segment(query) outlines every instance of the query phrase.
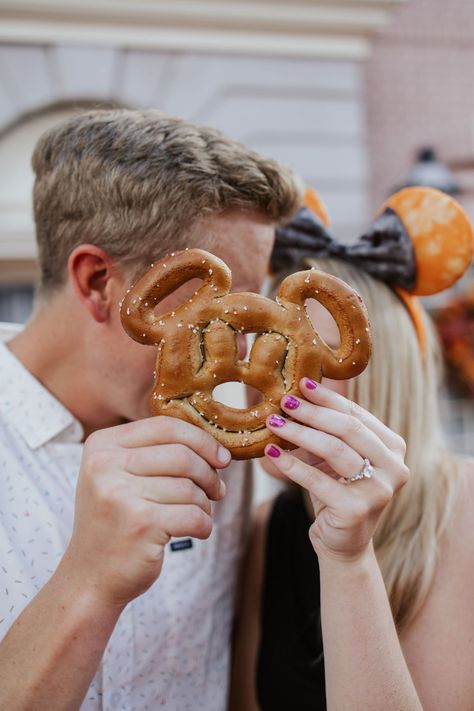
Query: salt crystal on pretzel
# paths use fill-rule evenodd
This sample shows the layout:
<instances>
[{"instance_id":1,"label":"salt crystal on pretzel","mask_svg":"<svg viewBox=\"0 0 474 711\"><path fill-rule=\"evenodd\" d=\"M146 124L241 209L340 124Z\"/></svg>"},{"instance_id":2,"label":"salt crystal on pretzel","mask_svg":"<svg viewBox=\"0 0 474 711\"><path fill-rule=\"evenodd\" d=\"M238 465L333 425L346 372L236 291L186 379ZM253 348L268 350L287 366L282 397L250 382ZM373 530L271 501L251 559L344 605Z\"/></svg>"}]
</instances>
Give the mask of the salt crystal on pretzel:
<instances>
[{"instance_id":1,"label":"salt crystal on pretzel","mask_svg":"<svg viewBox=\"0 0 474 711\"><path fill-rule=\"evenodd\" d=\"M291 274L281 284L275 301L254 293L231 293L231 272L225 263L210 253L197 249L188 249L168 256L154 265L127 293L121 307L122 324L127 333L138 342L149 345L159 344L155 374L155 384L150 403L151 413L177 417L204 429L231 451L234 459L262 457L266 444L274 443L288 449L292 446L268 430L266 420L269 415L281 413L279 402L284 395L299 395L299 380L306 376L318 381L324 376L334 379L352 378L363 371L370 357L371 343L367 314L360 296L342 280L314 269ZM262 393L263 399L257 406L241 409L230 407L213 399L212 394L218 384L235 381L251 386ZM320 337L306 312L305 301L311 298L318 300L331 313L340 331L340 346L336 349L330 348ZM193 298L171 312L157 316L155 312L159 302L192 278L202 279L203 283ZM237 333L257 333L248 361L240 359L237 346Z\"/></svg>"}]
</instances>

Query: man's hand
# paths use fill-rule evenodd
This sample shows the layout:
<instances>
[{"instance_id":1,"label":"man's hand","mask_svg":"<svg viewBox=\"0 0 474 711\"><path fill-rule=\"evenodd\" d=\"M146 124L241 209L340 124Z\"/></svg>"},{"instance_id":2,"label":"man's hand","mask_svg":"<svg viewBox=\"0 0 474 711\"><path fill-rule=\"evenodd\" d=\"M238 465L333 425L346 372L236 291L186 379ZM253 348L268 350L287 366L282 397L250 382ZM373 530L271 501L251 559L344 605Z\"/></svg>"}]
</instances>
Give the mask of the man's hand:
<instances>
[{"instance_id":1,"label":"man's hand","mask_svg":"<svg viewBox=\"0 0 474 711\"><path fill-rule=\"evenodd\" d=\"M165 416L147 419L97 432L86 440L77 491L74 528L70 543L56 571L17 619L0 645L0 708L12 711L71 711L80 707L116 623L125 605L149 587L161 573L165 545L172 536L208 537L212 529L211 501L222 498L225 488L216 470L227 466L231 455L209 435L195 426Z\"/></svg>"},{"instance_id":2,"label":"man's hand","mask_svg":"<svg viewBox=\"0 0 474 711\"><path fill-rule=\"evenodd\" d=\"M216 470L230 464L230 453L203 430L177 419L162 416L97 431L86 440L77 491L74 531L59 570L103 602L120 608L149 588L161 573L165 546L172 536L187 536L206 539L212 531L211 502L222 499L226 488Z\"/></svg>"}]
</instances>

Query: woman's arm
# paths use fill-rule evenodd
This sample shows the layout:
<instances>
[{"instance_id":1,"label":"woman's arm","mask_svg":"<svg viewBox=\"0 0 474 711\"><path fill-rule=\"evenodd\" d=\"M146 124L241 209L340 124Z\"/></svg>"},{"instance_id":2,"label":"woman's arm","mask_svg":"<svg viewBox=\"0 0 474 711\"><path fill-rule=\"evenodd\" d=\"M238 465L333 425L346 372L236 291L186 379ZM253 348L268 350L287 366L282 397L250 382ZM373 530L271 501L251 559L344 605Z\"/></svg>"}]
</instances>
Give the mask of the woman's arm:
<instances>
[{"instance_id":1,"label":"woman's arm","mask_svg":"<svg viewBox=\"0 0 474 711\"><path fill-rule=\"evenodd\" d=\"M401 634L402 649L424 707L430 711L444 711L449 708L458 711L472 711L474 707L474 496L474 462L466 461L462 467L458 493L449 524L440 543L439 560L434 578L427 599L413 621Z\"/></svg>"},{"instance_id":2,"label":"woman's arm","mask_svg":"<svg viewBox=\"0 0 474 711\"><path fill-rule=\"evenodd\" d=\"M382 579L373 552L353 566L320 558L322 613L329 709L354 709L353 698L366 696L371 701L364 708L391 709L390 699L402 709L409 709L411 682L405 684L407 666L423 708L432 711L471 711L474 707L474 542L473 531L474 501L474 466L470 465L465 471L450 525L441 543L438 568L429 594L420 612L404 631L401 638L402 657L398 644L386 644L391 640L395 642L394 629ZM344 702L340 697L345 688L337 680L354 673L354 678L348 680L351 696ZM347 656L347 650L360 649L355 665ZM335 691L339 696L330 698L329 690ZM377 654L367 655L367 650L377 650Z\"/></svg>"},{"instance_id":3,"label":"woman's arm","mask_svg":"<svg viewBox=\"0 0 474 711\"><path fill-rule=\"evenodd\" d=\"M266 451L282 474L304 487L310 493L315 517L309 536L319 559L321 584L321 608L328 711L420 711L422 706L401 649L382 578L373 550L372 537L381 514L395 493L407 480L408 472L403 462L405 447L403 440L368 413L342 396L310 381L302 380L300 387L305 399L282 401L282 406L294 420L268 418L269 428L309 453L309 464L272 445ZM347 482L362 470L365 456L373 465L373 477Z\"/></svg>"},{"instance_id":4,"label":"woman's arm","mask_svg":"<svg viewBox=\"0 0 474 711\"><path fill-rule=\"evenodd\" d=\"M229 711L258 711L256 692L256 670L260 633L261 600L265 553L266 529L270 511L273 501L267 501L259 506L255 511L252 528L242 569L240 601L236 620Z\"/></svg>"},{"instance_id":5,"label":"woman's arm","mask_svg":"<svg viewBox=\"0 0 474 711\"><path fill-rule=\"evenodd\" d=\"M329 711L420 711L422 707L402 652L393 620L382 577L373 551L370 547L362 556L350 562L342 562L336 559L320 558L321 599L321 610L325 665L327 706Z\"/></svg>"}]
</instances>

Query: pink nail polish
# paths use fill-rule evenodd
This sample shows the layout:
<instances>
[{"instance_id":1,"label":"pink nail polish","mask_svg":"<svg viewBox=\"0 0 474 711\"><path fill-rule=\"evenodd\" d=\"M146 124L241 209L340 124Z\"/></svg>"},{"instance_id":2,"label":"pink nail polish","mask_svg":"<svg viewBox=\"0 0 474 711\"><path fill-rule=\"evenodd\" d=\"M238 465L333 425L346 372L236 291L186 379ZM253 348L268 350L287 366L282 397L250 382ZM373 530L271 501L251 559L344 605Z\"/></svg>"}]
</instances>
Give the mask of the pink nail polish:
<instances>
[{"instance_id":1,"label":"pink nail polish","mask_svg":"<svg viewBox=\"0 0 474 711\"><path fill-rule=\"evenodd\" d=\"M271 415L268 421L270 426L277 427L277 428L282 427L286 424L286 420L282 417L278 415Z\"/></svg>"},{"instance_id":2,"label":"pink nail polish","mask_svg":"<svg viewBox=\"0 0 474 711\"><path fill-rule=\"evenodd\" d=\"M279 449L275 446L274 445L270 445L266 451L266 454L270 456L271 457L275 458L279 457L281 453Z\"/></svg>"},{"instance_id":3,"label":"pink nail polish","mask_svg":"<svg viewBox=\"0 0 474 711\"><path fill-rule=\"evenodd\" d=\"M298 408L300 406L300 402L296 397L289 395L284 399L283 404L286 408L290 410L294 410Z\"/></svg>"},{"instance_id":4,"label":"pink nail polish","mask_svg":"<svg viewBox=\"0 0 474 711\"><path fill-rule=\"evenodd\" d=\"M314 390L318 387L318 383L313 380L309 378L305 378L305 385L308 389L313 390Z\"/></svg>"}]
</instances>

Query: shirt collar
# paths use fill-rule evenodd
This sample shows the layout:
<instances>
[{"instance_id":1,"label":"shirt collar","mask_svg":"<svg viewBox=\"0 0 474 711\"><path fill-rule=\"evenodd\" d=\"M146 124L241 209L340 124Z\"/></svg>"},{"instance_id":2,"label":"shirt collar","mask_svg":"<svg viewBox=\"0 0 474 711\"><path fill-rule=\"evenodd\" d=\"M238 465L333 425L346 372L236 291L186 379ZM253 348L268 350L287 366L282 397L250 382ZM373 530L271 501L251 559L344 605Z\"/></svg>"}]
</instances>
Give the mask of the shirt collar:
<instances>
[{"instance_id":1,"label":"shirt collar","mask_svg":"<svg viewBox=\"0 0 474 711\"><path fill-rule=\"evenodd\" d=\"M20 434L31 449L37 449L57 437L62 442L81 442L83 438L83 430L81 425L71 412L45 388L7 347L4 343L0 343L0 413Z\"/></svg>"}]
</instances>

